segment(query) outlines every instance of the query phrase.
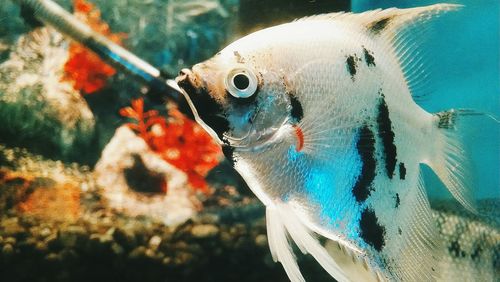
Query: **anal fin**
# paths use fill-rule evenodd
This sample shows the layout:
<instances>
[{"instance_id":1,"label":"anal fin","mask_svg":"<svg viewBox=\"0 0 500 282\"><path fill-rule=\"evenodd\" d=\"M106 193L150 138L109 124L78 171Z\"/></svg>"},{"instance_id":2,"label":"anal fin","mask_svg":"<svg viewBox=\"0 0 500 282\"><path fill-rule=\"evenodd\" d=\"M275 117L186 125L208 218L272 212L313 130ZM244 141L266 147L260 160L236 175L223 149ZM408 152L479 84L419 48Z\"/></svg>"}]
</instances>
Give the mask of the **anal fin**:
<instances>
[{"instance_id":1,"label":"anal fin","mask_svg":"<svg viewBox=\"0 0 500 282\"><path fill-rule=\"evenodd\" d=\"M287 236L288 233L300 250L305 254L311 254L328 273L338 281L349 281L339 266L315 237L312 232L300 220L291 205L286 203L276 203L275 207L266 207L266 214L267 226L270 249L274 260L281 262L288 276L292 282L305 281L300 271Z\"/></svg>"},{"instance_id":2,"label":"anal fin","mask_svg":"<svg viewBox=\"0 0 500 282\"><path fill-rule=\"evenodd\" d=\"M271 207L266 207L266 221L269 245L272 256L275 262L280 262L283 266L288 276L292 282L305 282L305 280L301 273L291 246L289 243L286 232L286 228L280 217L280 215L276 209Z\"/></svg>"},{"instance_id":3,"label":"anal fin","mask_svg":"<svg viewBox=\"0 0 500 282\"><path fill-rule=\"evenodd\" d=\"M406 191L401 193L401 201L399 207L395 208L388 207L385 203L375 207L375 212L380 214L380 219L384 218L381 214L386 213L384 221L385 223L385 245L381 250L369 249L369 258L374 264L374 268L383 272L384 276L384 280L395 281L434 281L439 274L440 270L437 266L442 253L443 247L432 213L421 177L418 174L413 180L412 185L407 187Z\"/></svg>"}]
</instances>

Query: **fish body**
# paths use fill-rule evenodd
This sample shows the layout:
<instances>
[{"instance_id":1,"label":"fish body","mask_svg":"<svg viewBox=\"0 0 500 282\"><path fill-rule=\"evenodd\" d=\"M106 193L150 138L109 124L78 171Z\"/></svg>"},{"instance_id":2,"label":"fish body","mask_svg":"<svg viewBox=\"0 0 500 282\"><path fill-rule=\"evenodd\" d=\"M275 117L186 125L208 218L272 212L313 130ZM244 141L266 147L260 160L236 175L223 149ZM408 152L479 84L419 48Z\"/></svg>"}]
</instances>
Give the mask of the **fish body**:
<instances>
[{"instance_id":1,"label":"fish body","mask_svg":"<svg viewBox=\"0 0 500 282\"><path fill-rule=\"evenodd\" d=\"M177 80L193 110L196 119L222 146L225 154L266 208L269 244L274 259L281 262L291 281L304 281L290 246L290 239L305 253L310 253L336 280L345 281L352 279L318 242L317 234L332 240L361 258L376 278L382 280L423 281L436 279L440 274L438 262L442 245L420 174L421 163L430 166L459 202L471 211L476 210L466 183L466 161L454 130L459 113L452 110L434 114L428 113L416 104L412 95L425 83L423 64L418 55L418 38L413 38L425 25L444 12L457 9L456 5L439 4L422 8L377 10L360 14L340 13L315 16L258 31L232 43L208 61L182 71Z\"/></svg>"},{"instance_id":2,"label":"fish body","mask_svg":"<svg viewBox=\"0 0 500 282\"><path fill-rule=\"evenodd\" d=\"M437 267L439 274L435 277L437 281L497 281L500 276L500 204L499 200L480 200L478 204L481 216L474 215L452 202L446 201L431 204L433 217L437 223L439 237L442 241L441 247L438 251L440 257ZM359 255L333 241L328 241L325 246L329 253L338 263L352 281L377 281L377 278Z\"/></svg>"}]
</instances>

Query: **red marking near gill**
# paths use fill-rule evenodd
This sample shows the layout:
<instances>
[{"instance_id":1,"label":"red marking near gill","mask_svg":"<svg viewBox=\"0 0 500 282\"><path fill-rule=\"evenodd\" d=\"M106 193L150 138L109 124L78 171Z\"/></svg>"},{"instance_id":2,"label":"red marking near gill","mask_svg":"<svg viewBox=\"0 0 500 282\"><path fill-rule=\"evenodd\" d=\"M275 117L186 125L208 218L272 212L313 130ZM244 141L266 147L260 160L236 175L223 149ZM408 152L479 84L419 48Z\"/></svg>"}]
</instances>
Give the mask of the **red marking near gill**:
<instances>
[{"instance_id":1,"label":"red marking near gill","mask_svg":"<svg viewBox=\"0 0 500 282\"><path fill-rule=\"evenodd\" d=\"M295 130L296 135L298 140L298 143L296 148L297 152L299 152L303 149L304 141L304 135L302 130L299 126L295 125L296 126L293 126Z\"/></svg>"}]
</instances>

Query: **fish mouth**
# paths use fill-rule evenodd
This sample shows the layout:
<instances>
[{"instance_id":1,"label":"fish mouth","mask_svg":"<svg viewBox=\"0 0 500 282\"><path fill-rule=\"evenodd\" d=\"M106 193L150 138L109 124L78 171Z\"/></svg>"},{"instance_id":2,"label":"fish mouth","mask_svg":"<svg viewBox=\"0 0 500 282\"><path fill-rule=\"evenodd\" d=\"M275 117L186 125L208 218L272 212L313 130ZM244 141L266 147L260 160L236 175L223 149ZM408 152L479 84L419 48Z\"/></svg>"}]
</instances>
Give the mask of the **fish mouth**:
<instances>
[{"instance_id":1,"label":"fish mouth","mask_svg":"<svg viewBox=\"0 0 500 282\"><path fill-rule=\"evenodd\" d=\"M179 91L185 97L197 123L204 128L207 133L220 145L228 145L224 141L224 133L228 131L229 127L229 123L225 117L224 112L221 105L210 96L208 90L204 87L199 85L193 81L193 73L188 69L183 69L175 80L176 85L170 85Z\"/></svg>"}]
</instances>

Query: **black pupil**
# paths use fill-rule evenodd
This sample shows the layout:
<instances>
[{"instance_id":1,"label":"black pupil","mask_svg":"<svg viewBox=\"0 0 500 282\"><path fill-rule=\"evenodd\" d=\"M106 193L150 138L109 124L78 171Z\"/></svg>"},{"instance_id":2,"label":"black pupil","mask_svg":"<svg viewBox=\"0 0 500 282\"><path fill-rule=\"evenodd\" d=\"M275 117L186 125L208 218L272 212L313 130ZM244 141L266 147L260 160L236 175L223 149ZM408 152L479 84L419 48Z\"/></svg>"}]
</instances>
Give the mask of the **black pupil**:
<instances>
[{"instance_id":1,"label":"black pupil","mask_svg":"<svg viewBox=\"0 0 500 282\"><path fill-rule=\"evenodd\" d=\"M233 81L235 87L240 90L244 90L247 88L248 88L250 82L248 77L244 74L238 74L234 76Z\"/></svg>"}]
</instances>

